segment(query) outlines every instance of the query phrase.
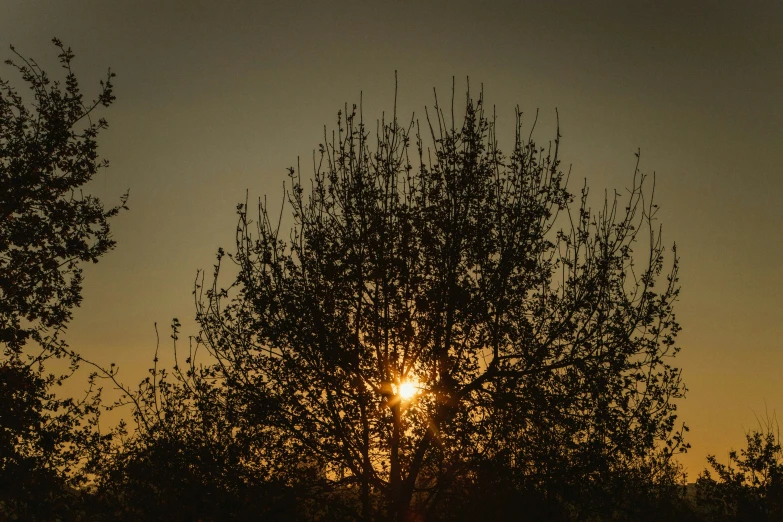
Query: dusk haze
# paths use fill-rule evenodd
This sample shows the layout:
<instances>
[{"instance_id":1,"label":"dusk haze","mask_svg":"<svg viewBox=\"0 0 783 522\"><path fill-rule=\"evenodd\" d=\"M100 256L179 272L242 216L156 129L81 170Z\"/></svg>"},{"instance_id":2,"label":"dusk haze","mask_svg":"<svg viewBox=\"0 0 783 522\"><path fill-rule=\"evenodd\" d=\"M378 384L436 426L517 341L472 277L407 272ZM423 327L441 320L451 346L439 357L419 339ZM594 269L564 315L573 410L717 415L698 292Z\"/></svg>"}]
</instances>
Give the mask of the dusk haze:
<instances>
[{"instance_id":1,"label":"dusk haze","mask_svg":"<svg viewBox=\"0 0 783 522\"><path fill-rule=\"evenodd\" d=\"M783 520L783 463L778 422L783 403L783 175L783 4L775 1L622 2L618 1L376 2L0 1L0 130L0 520L394 520L679 520L698 521Z\"/></svg>"}]
</instances>

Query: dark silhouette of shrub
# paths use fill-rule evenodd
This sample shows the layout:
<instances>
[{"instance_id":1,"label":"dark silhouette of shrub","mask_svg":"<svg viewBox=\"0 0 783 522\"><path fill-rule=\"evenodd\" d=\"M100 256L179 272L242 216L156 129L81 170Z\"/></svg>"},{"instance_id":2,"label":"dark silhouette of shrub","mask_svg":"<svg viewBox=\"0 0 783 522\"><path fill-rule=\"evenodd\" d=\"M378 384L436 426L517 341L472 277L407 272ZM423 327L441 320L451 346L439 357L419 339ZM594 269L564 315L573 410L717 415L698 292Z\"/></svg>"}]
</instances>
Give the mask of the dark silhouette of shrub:
<instances>
[{"instance_id":1,"label":"dark silhouette of shrub","mask_svg":"<svg viewBox=\"0 0 783 522\"><path fill-rule=\"evenodd\" d=\"M706 470L700 475L696 484L697 498L697 505L709 520L730 522L749 521L776 521L783 520L783 453L781 449L779 431L773 417L759 428L746 433L746 447L738 452L733 450L729 452L728 464L721 464L713 454L707 457L711 470Z\"/></svg>"}]
</instances>

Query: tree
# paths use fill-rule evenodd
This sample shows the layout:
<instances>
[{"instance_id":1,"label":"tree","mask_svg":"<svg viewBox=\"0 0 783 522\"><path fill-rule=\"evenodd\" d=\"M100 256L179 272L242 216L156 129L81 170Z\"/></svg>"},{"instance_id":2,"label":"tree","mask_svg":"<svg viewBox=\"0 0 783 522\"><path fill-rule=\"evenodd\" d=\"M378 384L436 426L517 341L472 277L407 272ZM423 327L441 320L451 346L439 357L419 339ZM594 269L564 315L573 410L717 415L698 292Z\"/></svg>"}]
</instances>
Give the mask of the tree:
<instances>
[{"instance_id":1,"label":"tree","mask_svg":"<svg viewBox=\"0 0 783 522\"><path fill-rule=\"evenodd\" d=\"M116 372L110 369L102 372L122 393L114 407L131 406L130 425L123 422L115 430L111 451L105 451L90 469L97 478L91 492L90 520L201 520L205 521L254 520L351 520L351 498L342 491L330 491L317 462L303 461L283 476L271 476L262 448L268 441L252 416L232 414L243 406L234 390L215 379L211 367L196 367L193 349L183 362L177 353L179 323L176 319L172 325L176 364L170 373L158 367L157 350L149 376L134 390L117 381Z\"/></svg>"},{"instance_id":2,"label":"tree","mask_svg":"<svg viewBox=\"0 0 783 522\"><path fill-rule=\"evenodd\" d=\"M734 450L730 451L728 464L721 464L714 455L709 455L707 459L712 471L706 470L700 475L696 484L697 504L709 520L722 521L770 521L783 519L783 453L781 449L779 430L775 421L768 418L766 424L762 424L759 429L746 432L746 448L741 449L739 453Z\"/></svg>"},{"instance_id":3,"label":"tree","mask_svg":"<svg viewBox=\"0 0 783 522\"><path fill-rule=\"evenodd\" d=\"M590 208L586 184L575 206L559 158L560 133L544 148L524 136L521 112L516 112L516 132L510 156L502 153L495 138L495 116L487 117L483 96L474 101L468 92L463 122L447 117L437 101L423 128L415 118L404 127L395 116L380 121L372 139L356 106L338 114L338 129L320 146L309 190L301 180L301 169L290 168L291 187L286 197L294 220L289 236L281 233L283 219L260 200L255 222L246 203L238 206L237 252L219 251L212 284L196 285L199 339L213 357L201 376L229 389L233 399L221 403L227 415L244 420L264 442L255 451L273 477L290 475L301 461L316 463L331 486L356 493L358 517L406 520L416 514L436 518L442 501L493 468L551 507L583 494L582 510L610 509L606 505L590 505L622 473L653 477L674 451L685 449L681 430L676 430L675 400L684 395L679 370L671 365L678 326L672 309L678 293L676 253L668 271L664 273L664 250L648 179L636 169L628 195L607 197L596 212ZM224 289L218 279L226 256L237 265L238 276ZM641 256L632 251L644 240Z\"/></svg>"},{"instance_id":4,"label":"tree","mask_svg":"<svg viewBox=\"0 0 783 522\"><path fill-rule=\"evenodd\" d=\"M81 358L70 350L61 336L71 317L71 310L81 302L82 264L96 261L114 246L108 222L126 205L127 192L119 205L106 210L99 199L82 193L81 188L108 164L97 155L97 136L108 124L103 118L94 120L97 108L111 106L113 72L109 71L96 100L86 103L72 68L73 52L54 38L65 75L64 85L51 79L36 62L15 52L18 61L5 62L18 72L31 91L32 102L26 102L9 81L0 80L0 344L3 348L0 369L0 508L3 517L50 518L49 505L60 502L67 489L80 485L81 477L74 466L84 454L87 443L99 437L90 424L96 420L98 397L91 386L83 399L59 398L53 389L76 370ZM68 373L57 375L44 372L44 361L65 357L71 363ZM61 517L66 516L66 509L61 505L54 510Z\"/></svg>"}]
</instances>

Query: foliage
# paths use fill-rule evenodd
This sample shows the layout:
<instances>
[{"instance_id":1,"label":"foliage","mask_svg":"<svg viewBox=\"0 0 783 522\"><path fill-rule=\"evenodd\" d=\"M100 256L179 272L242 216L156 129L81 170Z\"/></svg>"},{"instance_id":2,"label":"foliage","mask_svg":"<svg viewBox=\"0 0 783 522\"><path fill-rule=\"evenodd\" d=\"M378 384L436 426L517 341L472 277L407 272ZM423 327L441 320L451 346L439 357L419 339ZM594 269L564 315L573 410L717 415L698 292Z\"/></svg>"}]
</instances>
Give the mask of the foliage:
<instances>
[{"instance_id":1,"label":"foliage","mask_svg":"<svg viewBox=\"0 0 783 522\"><path fill-rule=\"evenodd\" d=\"M306 191L299 172L291 168L292 189L287 193L294 224L286 240L281 233L281 218L274 222L267 204L260 202L255 223L246 204L238 206L237 251L229 255L220 249L212 285L197 284L199 339L214 360L203 370L234 398L238 408L228 410L265 441L256 454L269 476L290 478L300 462L318 462L324 479L334 487L358 491L363 520L385 517L400 520L438 510L454 488L494 465L518 478L520 489L545 498L572 498L568 491L601 491L613 476L651 471L642 464L658 450L664 462L685 445L675 426L675 400L684 394L678 370L670 364L679 328L671 308L678 295L676 255L666 274L660 230L654 224L657 206L645 195L646 177L637 170L624 204L618 194L591 211L586 184L575 207L559 159L560 134L545 148L524 137L520 112L511 155L504 155L497 145L494 118L487 118L483 97L473 100L468 93L463 123L446 118L436 99L434 115L427 113L426 142L417 119L402 127L394 114L391 122L381 121L374 142L356 109L338 114L338 129L320 148L310 189ZM226 254L239 270L235 282L225 289L217 282ZM399 390L405 381L417 385L416 396L405 400ZM644 238L641 267L632 249ZM588 503L568 508L588 511Z\"/></svg>"},{"instance_id":2,"label":"foliage","mask_svg":"<svg viewBox=\"0 0 783 522\"><path fill-rule=\"evenodd\" d=\"M350 495L323 489L326 485L317 462L302 462L283 480L269 474L268 465L263 460L268 439L251 421L252 417L231 388L218 384L210 368L196 367L192 344L185 361L178 359L171 373L158 368L157 352L149 376L133 391L116 380L116 371L103 372L124 392L114 407L132 405L132 428L123 422L116 431L112 452L96 463L96 487L92 492L91 520L248 520L311 520L315 519L342 520ZM179 323L175 318L172 328L176 355ZM322 506L313 500L329 497L331 502Z\"/></svg>"},{"instance_id":3,"label":"foliage","mask_svg":"<svg viewBox=\"0 0 783 522\"><path fill-rule=\"evenodd\" d=\"M20 57L21 65L9 60L5 63L15 67L32 92L34 102L29 106L7 80L0 82L0 182L3 188L0 205L0 288L3 298L0 304L0 340L11 350L19 350L28 339L39 343L54 351L63 343L56 337L71 317L71 309L81 302L82 262L95 262L115 245L110 233L108 220L119 212L122 205L105 210L99 199L78 191L108 162L99 160L97 153L97 135L109 124L102 118L92 122L93 113L98 106L108 107L114 100L111 81L115 74L110 71L97 99L86 106L72 67L73 53L54 40L60 51L60 64L67 72L64 86L50 78L34 61Z\"/></svg>"},{"instance_id":4,"label":"foliage","mask_svg":"<svg viewBox=\"0 0 783 522\"><path fill-rule=\"evenodd\" d=\"M781 449L779 432L772 420L758 430L751 430L746 435L747 446L738 453L733 450L729 452L728 464L721 464L714 455L709 455L707 459L712 471L704 470L697 482L697 504L708 515L709 520L724 521L771 521L783 519L783 453Z\"/></svg>"},{"instance_id":5,"label":"foliage","mask_svg":"<svg viewBox=\"0 0 783 522\"><path fill-rule=\"evenodd\" d=\"M27 103L9 81L0 80L0 343L2 350L0 365L0 508L3 517L50 519L53 512L64 518L78 496L73 491L85 480L78 468L87 448L102 442L96 429L99 395L92 384L83 399L59 398L53 390L77 369L80 357L69 350L61 335L81 299L83 262L95 262L114 246L108 222L125 206L126 194L119 205L106 210L100 200L80 191L106 163L97 154L97 135L108 126L104 119L92 120L99 106L108 107L114 100L110 70L97 98L86 105L71 64L75 55L58 40L54 39L65 74L64 84L51 79L34 61L16 54L18 62L8 61L31 91L32 102ZM64 357L70 366L65 375L46 374L43 362Z\"/></svg>"}]
</instances>

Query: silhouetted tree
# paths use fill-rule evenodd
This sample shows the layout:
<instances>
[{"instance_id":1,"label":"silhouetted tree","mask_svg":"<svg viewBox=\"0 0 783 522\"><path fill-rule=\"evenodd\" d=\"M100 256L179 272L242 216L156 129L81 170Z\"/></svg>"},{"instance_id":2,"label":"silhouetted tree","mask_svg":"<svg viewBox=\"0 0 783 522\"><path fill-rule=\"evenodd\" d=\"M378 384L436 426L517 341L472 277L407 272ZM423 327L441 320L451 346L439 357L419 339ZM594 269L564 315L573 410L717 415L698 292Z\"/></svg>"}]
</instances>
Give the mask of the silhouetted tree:
<instances>
[{"instance_id":1,"label":"silhouetted tree","mask_svg":"<svg viewBox=\"0 0 783 522\"><path fill-rule=\"evenodd\" d=\"M733 450L729 452L729 464L721 464L713 454L707 458L712 471L706 470L699 476L696 486L697 504L708 520L725 522L754 521L770 521L783 520L783 453L781 449L779 433L776 423L768 419L767 423L758 430L752 430L746 434L746 448L741 449L739 453Z\"/></svg>"},{"instance_id":2,"label":"silhouetted tree","mask_svg":"<svg viewBox=\"0 0 783 522\"><path fill-rule=\"evenodd\" d=\"M276 477L286 476L302 462L318 462L327 480L358 493L363 520L385 516L396 521L433 511L452 487L492 463L516 474L528 489L546 502L560 502L574 488L599 491L614 473L636 468L658 448L665 461L682 443L673 401L684 393L678 369L670 365L679 328L671 308L678 294L676 255L666 274L660 231L654 223L657 206L643 190L647 178L636 169L629 194L605 199L597 212L590 209L586 185L575 207L559 161L560 134L545 148L525 138L519 111L511 155L503 155L496 142L494 117L487 118L482 97L475 101L467 96L464 120L447 119L437 102L425 125L427 145L417 119L402 127L396 116L379 122L376 138L371 138L356 107L338 115L338 130L320 147L311 184L302 184L300 170L290 169L292 185L287 197L294 221L289 235L281 234L281 218L260 201L257 221L252 222L247 204L238 205L237 252L227 255L239 269L235 282L225 289L217 282L225 253L221 248L212 285L197 284L200 339L216 362L209 367L212 376L240 399L238 413L266 440L258 457ZM641 266L632 253L639 238L644 238Z\"/></svg>"},{"instance_id":3,"label":"silhouetted tree","mask_svg":"<svg viewBox=\"0 0 783 522\"><path fill-rule=\"evenodd\" d=\"M192 520L213 521L246 520L354 520L349 514L356 511L350 493L333 489L324 476L319 461L304 459L284 475L273 474L263 446L271 442L251 412L247 410L235 388L221 384L211 367L197 366L192 352L183 360L176 356L177 363L170 373L158 367L157 353L149 376L134 390L117 381L115 372L109 370L104 372L123 392L114 407L132 405L132 416L115 431L112 451L105 453L90 469L96 475L96 485L92 490L90 520ZM176 355L179 323L175 320L172 327Z\"/></svg>"},{"instance_id":4,"label":"silhouetted tree","mask_svg":"<svg viewBox=\"0 0 783 522\"><path fill-rule=\"evenodd\" d=\"M68 519L71 506L67 501L83 478L75 467L89 443L100 440L91 423L97 414L97 395L90 388L83 399L61 398L54 393L54 385L59 385L78 367L79 357L68 348L62 337L73 308L81 303L82 263L95 262L113 246L108 221L125 207L126 194L119 205L106 210L99 200L80 191L106 163L98 160L96 136L108 125L104 119L93 120L96 108L113 103L112 84L113 73L109 72L96 100L86 103L71 67L74 54L54 38L65 75L64 84L51 79L35 62L16 53L16 61L8 61L31 91L32 100L27 103L10 82L0 79L0 343L3 352L0 361L0 517L24 519ZM46 374L42 363L53 358L64 358L71 363L67 374Z\"/></svg>"}]
</instances>

